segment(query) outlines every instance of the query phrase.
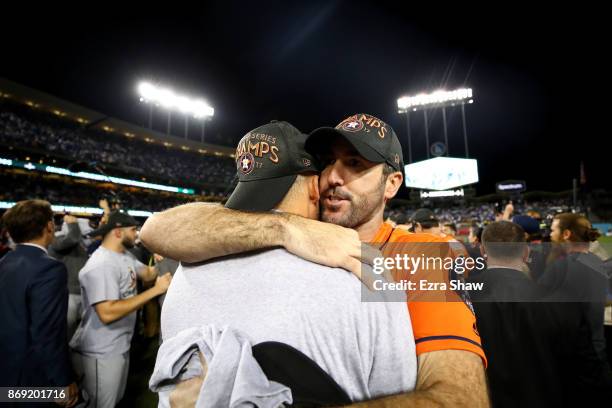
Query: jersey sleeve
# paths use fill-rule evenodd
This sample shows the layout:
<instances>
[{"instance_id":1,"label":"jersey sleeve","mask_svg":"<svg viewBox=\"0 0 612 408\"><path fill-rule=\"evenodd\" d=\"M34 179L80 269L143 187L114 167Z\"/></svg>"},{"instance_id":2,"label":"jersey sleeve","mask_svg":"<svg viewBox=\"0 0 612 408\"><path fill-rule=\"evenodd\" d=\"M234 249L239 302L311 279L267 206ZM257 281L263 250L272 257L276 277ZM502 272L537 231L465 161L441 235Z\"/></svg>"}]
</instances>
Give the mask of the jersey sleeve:
<instances>
[{"instance_id":1,"label":"jersey sleeve","mask_svg":"<svg viewBox=\"0 0 612 408\"><path fill-rule=\"evenodd\" d=\"M409 302L408 306L412 323L417 355L433 351L444 350L464 350L478 354L482 359L486 367L487 360L481 344L480 336L477 329L475 316L466 304L462 302Z\"/></svg>"},{"instance_id":2,"label":"jersey sleeve","mask_svg":"<svg viewBox=\"0 0 612 408\"><path fill-rule=\"evenodd\" d=\"M480 336L477 329L475 316L472 310L455 291L418 291L408 293L408 306L415 340L417 356L423 353L441 350L463 350L475 353L481 357L486 368L487 360L482 347ZM396 252L418 255L423 254L430 257L450 257L454 259L457 254L461 254L461 243L455 247L446 240L423 234L407 234L401 233L393 237L392 241L399 244L392 250ZM449 271L444 268L427 271L427 275L416 273L409 278L417 281L423 278L435 282L448 282L449 276Z\"/></svg>"},{"instance_id":3,"label":"jersey sleeve","mask_svg":"<svg viewBox=\"0 0 612 408\"><path fill-rule=\"evenodd\" d=\"M113 271L109 268L98 267L90 270L86 273L80 276L80 281L81 285L87 293L87 298L89 302L89 306L92 306L103 301L112 300L116 300L121 299L118 279Z\"/></svg>"}]
</instances>

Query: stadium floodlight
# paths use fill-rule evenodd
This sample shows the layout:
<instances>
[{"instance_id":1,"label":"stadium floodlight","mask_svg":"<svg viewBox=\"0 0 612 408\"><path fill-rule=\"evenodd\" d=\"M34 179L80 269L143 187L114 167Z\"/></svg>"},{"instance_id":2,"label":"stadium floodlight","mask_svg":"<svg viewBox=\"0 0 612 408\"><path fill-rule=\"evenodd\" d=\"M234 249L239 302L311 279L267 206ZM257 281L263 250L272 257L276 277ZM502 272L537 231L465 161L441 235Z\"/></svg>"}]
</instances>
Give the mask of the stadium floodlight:
<instances>
[{"instance_id":1,"label":"stadium floodlight","mask_svg":"<svg viewBox=\"0 0 612 408\"><path fill-rule=\"evenodd\" d=\"M153 129L153 106L160 106L168 111L166 134L171 134L171 123L172 111L177 111L185 116L185 139L188 139L189 129L189 118L192 117L201 121L201 142L204 142L205 130L205 122L214 115L214 108L201 98L195 99L184 95L180 95L168 88L157 86L149 82L144 81L139 83L137 87L141 102L149 104L149 128Z\"/></svg>"},{"instance_id":2,"label":"stadium floodlight","mask_svg":"<svg viewBox=\"0 0 612 408\"><path fill-rule=\"evenodd\" d=\"M473 103L473 93L471 88L461 88L452 91L438 90L429 94L422 93L415 96L406 96L400 97L397 101L398 113L405 113L409 110L415 111L420 108L433 107L439 107L465 103Z\"/></svg>"},{"instance_id":3,"label":"stadium floodlight","mask_svg":"<svg viewBox=\"0 0 612 408\"><path fill-rule=\"evenodd\" d=\"M214 109L202 99L194 99L184 95L180 95L176 93L171 89L157 86L149 82L141 82L138 86L138 92L140 96L140 101L146 103L158 105L170 110L175 110L199 119L205 119L214 116Z\"/></svg>"},{"instance_id":4,"label":"stadium floodlight","mask_svg":"<svg viewBox=\"0 0 612 408\"><path fill-rule=\"evenodd\" d=\"M427 157L429 160L430 154L429 133L429 122L427 113L427 109L438 108L442 108L442 113L444 136L447 157L449 154L449 149L446 113L446 107L459 105L461 108L461 113L466 159L469 155L465 113L465 104L473 104L473 92L471 88L460 88L452 91L440 90L427 94L423 93L413 96L403 96L397 99L398 113L406 115L406 126L408 142L408 163L412 163L411 131L410 124L410 113L415 111L422 110L424 118L424 127Z\"/></svg>"}]
</instances>

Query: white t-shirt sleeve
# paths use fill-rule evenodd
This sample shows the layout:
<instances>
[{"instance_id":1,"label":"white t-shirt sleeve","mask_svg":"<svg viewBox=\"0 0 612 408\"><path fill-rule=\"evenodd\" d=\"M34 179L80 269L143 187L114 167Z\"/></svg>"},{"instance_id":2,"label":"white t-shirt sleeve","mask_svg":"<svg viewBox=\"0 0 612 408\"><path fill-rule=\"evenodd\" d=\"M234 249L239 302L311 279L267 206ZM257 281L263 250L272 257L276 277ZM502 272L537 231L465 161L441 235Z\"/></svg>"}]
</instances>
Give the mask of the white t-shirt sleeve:
<instances>
[{"instance_id":1,"label":"white t-shirt sleeve","mask_svg":"<svg viewBox=\"0 0 612 408\"><path fill-rule=\"evenodd\" d=\"M87 292L87 297L90 306L103 301L112 300L117 300L121 298L119 284L119 279L111 268L98 267L90 270L81 276L81 284Z\"/></svg>"},{"instance_id":2,"label":"white t-shirt sleeve","mask_svg":"<svg viewBox=\"0 0 612 408\"><path fill-rule=\"evenodd\" d=\"M417 368L416 357L416 351L410 318L406 302L381 302L371 304L370 312L372 335L373 359L368 384L370 395L391 395L408 392L414 390L416 383Z\"/></svg>"}]
</instances>

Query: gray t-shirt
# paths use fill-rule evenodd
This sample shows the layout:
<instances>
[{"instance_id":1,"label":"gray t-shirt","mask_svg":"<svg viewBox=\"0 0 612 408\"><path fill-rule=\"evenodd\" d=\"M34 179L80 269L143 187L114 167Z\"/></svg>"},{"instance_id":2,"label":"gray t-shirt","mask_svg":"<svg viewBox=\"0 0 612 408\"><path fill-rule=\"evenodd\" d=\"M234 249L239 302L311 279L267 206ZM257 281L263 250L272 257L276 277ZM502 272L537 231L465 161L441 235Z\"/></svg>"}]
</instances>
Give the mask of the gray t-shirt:
<instances>
[{"instance_id":1,"label":"gray t-shirt","mask_svg":"<svg viewBox=\"0 0 612 408\"><path fill-rule=\"evenodd\" d=\"M137 275L145 265L140 262L129 252L119 253L107 249L101 246L92 255L79 274L83 306L83 316L78 328L70 342L70 347L83 354L94 357L117 355L129 351L131 339L135 328L136 312L130 314L109 324L102 323L95 310L94 305L102 301L126 299L137 294Z\"/></svg>"},{"instance_id":2,"label":"gray t-shirt","mask_svg":"<svg viewBox=\"0 0 612 408\"><path fill-rule=\"evenodd\" d=\"M344 270L329 268L303 260L281 249L267 251L217 260L196 266L181 266L175 274L163 305L161 321L163 338L168 339L184 329L211 324L221 327L227 325L246 333L254 345L264 341L278 341L291 345L307 355L332 376L354 401L364 400L414 390L417 370L414 340L406 302L361 302L362 286L358 279Z\"/></svg>"}]
</instances>

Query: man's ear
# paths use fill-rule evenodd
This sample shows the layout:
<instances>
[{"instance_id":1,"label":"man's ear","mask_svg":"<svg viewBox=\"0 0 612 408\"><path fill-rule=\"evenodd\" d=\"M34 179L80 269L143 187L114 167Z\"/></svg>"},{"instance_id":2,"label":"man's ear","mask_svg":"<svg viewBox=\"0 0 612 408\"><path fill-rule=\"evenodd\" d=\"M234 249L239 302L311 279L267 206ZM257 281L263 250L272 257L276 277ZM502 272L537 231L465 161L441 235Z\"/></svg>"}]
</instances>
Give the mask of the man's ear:
<instances>
[{"instance_id":1,"label":"man's ear","mask_svg":"<svg viewBox=\"0 0 612 408\"><path fill-rule=\"evenodd\" d=\"M479 244L480 248L480 253L484 259L485 258L487 257L485 247L482 243Z\"/></svg>"},{"instance_id":2,"label":"man's ear","mask_svg":"<svg viewBox=\"0 0 612 408\"><path fill-rule=\"evenodd\" d=\"M55 226L54 221L49 221L46 226L47 232L52 235L54 235L55 231Z\"/></svg>"},{"instance_id":3,"label":"man's ear","mask_svg":"<svg viewBox=\"0 0 612 408\"><path fill-rule=\"evenodd\" d=\"M395 172L387 176L384 197L386 201L391 200L397 193L402 184L403 180L403 176L401 172Z\"/></svg>"},{"instance_id":4,"label":"man's ear","mask_svg":"<svg viewBox=\"0 0 612 408\"><path fill-rule=\"evenodd\" d=\"M317 173L316 175L312 175L309 179L308 183L308 187L309 199L312 201L318 202L320 198L319 179L320 176Z\"/></svg>"},{"instance_id":5,"label":"man's ear","mask_svg":"<svg viewBox=\"0 0 612 408\"><path fill-rule=\"evenodd\" d=\"M567 229L562 231L562 237L563 241L569 241L572 234L570 230Z\"/></svg>"}]
</instances>

